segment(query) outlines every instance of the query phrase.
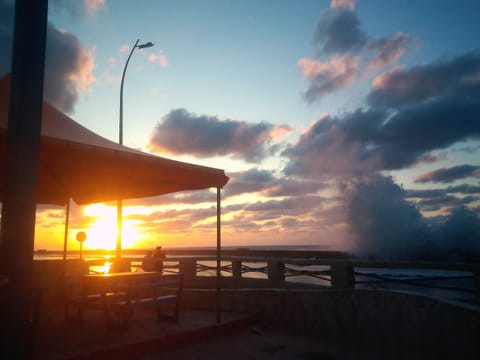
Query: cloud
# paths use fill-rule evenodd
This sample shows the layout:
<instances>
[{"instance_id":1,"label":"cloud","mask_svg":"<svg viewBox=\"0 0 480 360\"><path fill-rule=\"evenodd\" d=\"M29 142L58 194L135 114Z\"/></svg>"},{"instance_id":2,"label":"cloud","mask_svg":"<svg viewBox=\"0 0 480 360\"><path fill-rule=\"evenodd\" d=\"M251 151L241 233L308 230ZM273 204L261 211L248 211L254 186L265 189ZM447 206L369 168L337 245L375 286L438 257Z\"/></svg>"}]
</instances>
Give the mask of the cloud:
<instances>
[{"instance_id":1,"label":"cloud","mask_svg":"<svg viewBox=\"0 0 480 360\"><path fill-rule=\"evenodd\" d=\"M457 180L466 178L471 177L480 178L480 166L477 166L465 164L464 165L452 166L454 167L440 169L425 173L420 175L415 178L415 182L419 183L432 182L449 183Z\"/></svg>"},{"instance_id":2,"label":"cloud","mask_svg":"<svg viewBox=\"0 0 480 360\"><path fill-rule=\"evenodd\" d=\"M105 8L106 4L106 0L85 0L85 5L87 12L89 15L93 15L97 13L100 9Z\"/></svg>"},{"instance_id":3,"label":"cloud","mask_svg":"<svg viewBox=\"0 0 480 360\"><path fill-rule=\"evenodd\" d=\"M127 44L125 44L121 46L118 50L119 53L125 53L129 51L130 50L130 46Z\"/></svg>"},{"instance_id":4,"label":"cloud","mask_svg":"<svg viewBox=\"0 0 480 360\"><path fill-rule=\"evenodd\" d=\"M226 196L230 196L248 193L258 192L269 188L273 186L277 181L277 180L270 171L264 170L259 170L254 168L246 171L234 173L229 173L230 180L228 185L225 189L224 193Z\"/></svg>"},{"instance_id":5,"label":"cloud","mask_svg":"<svg viewBox=\"0 0 480 360\"><path fill-rule=\"evenodd\" d=\"M454 144L469 140L478 140L480 136L480 123L477 118L480 113L480 78L476 81L473 72L467 72L468 83L453 80L462 85L452 86L447 90L435 90L436 97L430 97L427 102L421 95L416 102L413 98L394 111L387 109L383 106L376 106L378 102L372 102L368 109L360 109L334 117L328 116L315 121L296 143L282 153L290 160L285 169L287 175L295 174L316 177L320 175L349 175L374 171L400 169L422 162L436 162L437 158L432 152L438 150L447 149ZM390 102L388 93L384 93L382 103ZM419 92L412 84L409 92ZM420 82L419 87L425 86Z\"/></svg>"},{"instance_id":6,"label":"cloud","mask_svg":"<svg viewBox=\"0 0 480 360\"><path fill-rule=\"evenodd\" d=\"M332 0L331 3L331 8L334 9L338 9L345 8L350 10L354 10L355 6L355 1L353 0Z\"/></svg>"},{"instance_id":7,"label":"cloud","mask_svg":"<svg viewBox=\"0 0 480 360\"><path fill-rule=\"evenodd\" d=\"M79 18L87 16L91 17L95 16L98 12L106 7L106 0L50 0L50 3L53 9L57 11L64 11L69 14L73 18Z\"/></svg>"},{"instance_id":8,"label":"cloud","mask_svg":"<svg viewBox=\"0 0 480 360\"><path fill-rule=\"evenodd\" d=\"M297 143L286 149L283 153L289 160L284 170L287 175L317 179L324 177L341 176L348 176L376 170L382 167L382 156L372 146L378 135L378 130L385 118L385 114L380 112L356 110L356 112L345 114L343 118L332 117L328 115L316 121L302 134Z\"/></svg>"},{"instance_id":9,"label":"cloud","mask_svg":"<svg viewBox=\"0 0 480 360\"><path fill-rule=\"evenodd\" d=\"M347 7L336 7L323 13L317 26L314 36L314 44L320 47L321 54L343 54L347 52L359 50L364 46L367 40L367 36L361 29L359 20L355 12Z\"/></svg>"},{"instance_id":10,"label":"cloud","mask_svg":"<svg viewBox=\"0 0 480 360\"><path fill-rule=\"evenodd\" d=\"M262 191L263 195L271 197L290 196L295 196L313 194L328 187L328 185L321 181L310 181L301 179L291 178L282 178L277 180L272 186Z\"/></svg>"},{"instance_id":11,"label":"cloud","mask_svg":"<svg viewBox=\"0 0 480 360\"><path fill-rule=\"evenodd\" d=\"M45 98L54 106L67 113L72 113L75 105L81 92L86 92L94 80L93 72L94 62L94 58L93 51L85 49L74 35L70 33L56 29L53 25L49 24L47 28L47 42L45 66Z\"/></svg>"},{"instance_id":12,"label":"cloud","mask_svg":"<svg viewBox=\"0 0 480 360\"><path fill-rule=\"evenodd\" d=\"M338 90L344 87L351 85L355 80L359 65L359 60L357 57L347 56L343 56L334 58L327 62L323 62L306 58L303 58L298 61L298 65L301 69L304 77L310 80L310 86L304 95L306 100L311 103L318 99L320 97Z\"/></svg>"},{"instance_id":13,"label":"cloud","mask_svg":"<svg viewBox=\"0 0 480 360\"><path fill-rule=\"evenodd\" d=\"M368 42L367 47L368 53L370 56L366 66L368 72L380 71L390 65L398 62L412 42L409 36L403 33L397 33L392 36L378 39L372 39Z\"/></svg>"},{"instance_id":14,"label":"cloud","mask_svg":"<svg viewBox=\"0 0 480 360\"><path fill-rule=\"evenodd\" d=\"M427 198L441 196L445 194L458 194L462 195L471 194L480 194L480 186L474 186L465 184L461 184L463 185L451 186L446 188L438 189L411 189L407 190L407 196L410 198Z\"/></svg>"},{"instance_id":15,"label":"cloud","mask_svg":"<svg viewBox=\"0 0 480 360\"><path fill-rule=\"evenodd\" d=\"M379 38L370 37L362 30L360 21L354 9L354 1L332 1L331 7L322 14L314 35L313 42L317 49L318 53L314 59L302 58L297 63L303 74L310 82L310 86L304 94L305 99L311 103L329 94L351 85L357 80L378 72L393 64L397 63L413 42L408 35L401 33Z\"/></svg>"},{"instance_id":16,"label":"cloud","mask_svg":"<svg viewBox=\"0 0 480 360\"><path fill-rule=\"evenodd\" d=\"M148 60L151 62L157 63L159 66L163 68L168 66L168 60L166 56L163 51L164 50L160 50L156 52L158 53L152 53L148 55Z\"/></svg>"},{"instance_id":17,"label":"cloud","mask_svg":"<svg viewBox=\"0 0 480 360\"><path fill-rule=\"evenodd\" d=\"M309 212L315 209L326 200L324 197L307 195L308 196L300 196L292 197L280 200L269 200L262 202L258 202L246 205L243 211L248 212L257 213L256 219L260 220L280 218L284 216L296 216L300 214L304 215Z\"/></svg>"},{"instance_id":18,"label":"cloud","mask_svg":"<svg viewBox=\"0 0 480 360\"><path fill-rule=\"evenodd\" d=\"M377 175L352 183L347 192L347 219L352 233L353 241L352 247L355 254L362 256L374 256L378 258L401 259L434 259L465 260L480 256L480 244L478 240L480 233L480 220L476 214L462 206L456 207L451 214L433 221L422 216L418 209L406 199L406 192L393 182L391 178Z\"/></svg>"},{"instance_id":19,"label":"cloud","mask_svg":"<svg viewBox=\"0 0 480 360\"><path fill-rule=\"evenodd\" d=\"M225 156L231 156L237 158L242 158L248 161L257 161L271 154L274 148L273 142L277 140L276 136L283 131L290 131L289 126L275 125L266 122L254 123L248 123L244 121L231 119L221 120L215 116L193 114L184 109L175 109L163 117L154 129L150 140L149 147L152 151L176 154L188 154L200 157Z\"/></svg>"},{"instance_id":20,"label":"cloud","mask_svg":"<svg viewBox=\"0 0 480 360\"><path fill-rule=\"evenodd\" d=\"M412 201L415 201L416 206L422 211L438 212L447 213L451 212L452 209L459 206L469 206L473 211L475 205L480 199L480 186L476 186L465 184L460 184L462 185L450 186L445 188L427 189L410 189L406 191L407 198Z\"/></svg>"},{"instance_id":21,"label":"cloud","mask_svg":"<svg viewBox=\"0 0 480 360\"><path fill-rule=\"evenodd\" d=\"M95 80L93 76L94 58L93 50L87 50L80 42L76 36L64 30L60 30L50 23L47 24L47 38L45 68L45 74L44 95L46 100L64 112L68 113L72 113L77 102L81 92L88 91L89 87ZM4 74L10 71L11 64L13 33L13 7L7 2L2 1L0 4L0 18L2 25L0 29L0 74Z\"/></svg>"},{"instance_id":22,"label":"cloud","mask_svg":"<svg viewBox=\"0 0 480 360\"><path fill-rule=\"evenodd\" d=\"M406 200L404 191L389 178L375 176L363 181L353 183L347 194L347 219L355 240L352 247L354 252L365 256L373 254L388 258L397 257L403 258L411 256L411 252L419 246L411 247L413 243L421 241L426 232L426 227L418 210Z\"/></svg>"},{"instance_id":23,"label":"cloud","mask_svg":"<svg viewBox=\"0 0 480 360\"><path fill-rule=\"evenodd\" d=\"M473 205L476 201L480 200L479 196L469 196L459 197L452 195L446 195L427 198L419 201L415 204L417 208L424 212L438 212L446 214L451 213L452 209L456 208L460 206L464 206Z\"/></svg>"},{"instance_id":24,"label":"cloud","mask_svg":"<svg viewBox=\"0 0 480 360\"><path fill-rule=\"evenodd\" d=\"M372 91L368 94L367 99L370 106L388 108L397 108L411 104L448 96L452 94L464 94L477 97L480 95L480 50L477 49L447 61L441 60L431 63L423 64L415 66L410 69L404 69L398 68L381 74L374 80Z\"/></svg>"}]
</instances>

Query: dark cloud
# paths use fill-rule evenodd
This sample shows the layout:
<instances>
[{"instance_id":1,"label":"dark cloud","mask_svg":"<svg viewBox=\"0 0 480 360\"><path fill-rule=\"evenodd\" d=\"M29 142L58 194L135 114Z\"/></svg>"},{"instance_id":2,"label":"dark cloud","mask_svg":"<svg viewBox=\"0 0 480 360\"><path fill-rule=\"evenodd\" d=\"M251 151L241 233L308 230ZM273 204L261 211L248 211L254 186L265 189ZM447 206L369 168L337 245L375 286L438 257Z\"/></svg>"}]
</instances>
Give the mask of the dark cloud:
<instances>
[{"instance_id":1,"label":"dark cloud","mask_svg":"<svg viewBox=\"0 0 480 360\"><path fill-rule=\"evenodd\" d=\"M328 187L328 185L321 181L312 181L290 178L286 178L284 179L280 179L271 187L262 192L263 195L271 197L288 196L293 196L313 194L319 191Z\"/></svg>"},{"instance_id":2,"label":"dark cloud","mask_svg":"<svg viewBox=\"0 0 480 360\"><path fill-rule=\"evenodd\" d=\"M415 202L416 206L422 211L440 211L444 213L448 213L454 208L461 206L468 206L473 209L474 204L480 200L480 186L475 186L464 184L450 187L445 188L429 189L415 190L409 189L406 193L407 198Z\"/></svg>"},{"instance_id":3,"label":"dark cloud","mask_svg":"<svg viewBox=\"0 0 480 360\"><path fill-rule=\"evenodd\" d=\"M303 58L298 61L298 65L302 71L304 77L310 81L309 89L303 94L306 101L312 103L329 94L351 85L358 79L377 73L390 65L397 63L402 56L412 43L410 37L403 33L399 33L381 38L370 37L361 29L360 22L354 9L353 3L349 3L348 6L336 6L332 2L332 8L324 12L321 17L314 35L314 43L318 48L318 53L314 59Z\"/></svg>"},{"instance_id":4,"label":"dark cloud","mask_svg":"<svg viewBox=\"0 0 480 360\"><path fill-rule=\"evenodd\" d=\"M469 196L459 197L451 195L444 195L430 198L426 198L416 203L416 206L422 211L428 211L432 212L435 211L439 211L445 213L451 212L449 211L460 206L465 206L470 205L474 203L480 199L478 196Z\"/></svg>"},{"instance_id":5,"label":"dark cloud","mask_svg":"<svg viewBox=\"0 0 480 360\"><path fill-rule=\"evenodd\" d=\"M371 71L381 70L389 65L397 62L412 43L412 39L407 35L403 33L396 33L394 35L382 38L370 39L366 47L366 57L369 58L367 66Z\"/></svg>"},{"instance_id":6,"label":"dark cloud","mask_svg":"<svg viewBox=\"0 0 480 360\"><path fill-rule=\"evenodd\" d=\"M437 196L441 196L445 194L458 194L462 195L471 194L480 194L480 186L475 186L463 184L463 185L452 186L442 189L432 189L412 190L414 189L407 190L407 196L410 198L428 198Z\"/></svg>"},{"instance_id":7,"label":"dark cloud","mask_svg":"<svg viewBox=\"0 0 480 360\"><path fill-rule=\"evenodd\" d=\"M434 234L439 240L438 242L441 246L440 250L448 254L449 259L461 261L470 260L474 260L478 261L480 253L480 223L478 215L472 211L464 207L457 207L452 212L441 225L437 227Z\"/></svg>"},{"instance_id":8,"label":"dark cloud","mask_svg":"<svg viewBox=\"0 0 480 360\"><path fill-rule=\"evenodd\" d=\"M371 177L367 180L353 183L347 193L347 218L354 238L353 249L356 254L363 256L375 256L379 258L414 259L432 259L447 258L451 260L467 260L471 258L480 256L480 220L477 214L461 205L454 209L450 215L443 217L435 222L423 217L416 207L407 201L405 191L388 178L379 175Z\"/></svg>"},{"instance_id":9,"label":"dark cloud","mask_svg":"<svg viewBox=\"0 0 480 360\"><path fill-rule=\"evenodd\" d=\"M381 139L378 143L384 158L384 168L390 169L408 166L420 160L432 150L445 149L457 142L478 139L480 135L480 123L477 118L480 113L480 98L471 97L465 94L458 94L402 108L383 125L380 130Z\"/></svg>"},{"instance_id":10,"label":"dark cloud","mask_svg":"<svg viewBox=\"0 0 480 360\"><path fill-rule=\"evenodd\" d=\"M390 258L395 257L403 258L411 256L411 252L418 248L420 242L425 236L427 229L418 210L406 200L404 190L397 185L389 178L377 176L371 178L364 182L354 183L352 187L347 194L347 219L355 239L353 249L355 253L363 255L379 255Z\"/></svg>"},{"instance_id":11,"label":"dark cloud","mask_svg":"<svg viewBox=\"0 0 480 360\"><path fill-rule=\"evenodd\" d=\"M354 11L346 8L330 9L324 12L321 17L314 35L314 43L320 47L320 54L343 53L358 50L366 44L367 37L361 28L359 19Z\"/></svg>"},{"instance_id":12,"label":"dark cloud","mask_svg":"<svg viewBox=\"0 0 480 360\"><path fill-rule=\"evenodd\" d=\"M47 28L47 42L45 66L45 98L54 106L67 113L72 113L81 92L86 89L93 80L93 55L83 47L77 38L72 34L55 28L53 25L49 24Z\"/></svg>"},{"instance_id":13,"label":"dark cloud","mask_svg":"<svg viewBox=\"0 0 480 360\"><path fill-rule=\"evenodd\" d=\"M465 164L446 168L438 169L430 172L424 173L420 175L415 178L415 182L420 183L431 182L448 183L453 182L460 179L464 179L470 177L480 178L480 166L477 166Z\"/></svg>"},{"instance_id":14,"label":"dark cloud","mask_svg":"<svg viewBox=\"0 0 480 360\"><path fill-rule=\"evenodd\" d=\"M313 123L307 131L302 134L297 142L282 153L290 160L284 170L287 175L305 176L309 178L317 178L336 176L347 176L376 170L382 167L382 159L375 144L381 140L379 130L386 116L383 112L357 110L356 112L346 114L341 118L326 116Z\"/></svg>"},{"instance_id":15,"label":"dark cloud","mask_svg":"<svg viewBox=\"0 0 480 360\"><path fill-rule=\"evenodd\" d=\"M222 120L215 116L201 115L196 115L184 109L175 109L162 118L155 128L151 137L149 147L152 151L179 154L191 154L199 157L222 156L228 155L238 158L242 158L248 161L257 161L271 154L273 141L278 137L291 130L288 126L279 126L264 122L254 124L243 121L230 119Z\"/></svg>"},{"instance_id":16,"label":"dark cloud","mask_svg":"<svg viewBox=\"0 0 480 360\"><path fill-rule=\"evenodd\" d=\"M404 106L394 112L372 107L366 110L359 109L350 113L346 113L339 117L328 116L316 121L300 138L296 144L287 149L284 153L290 160L285 170L288 175L297 174L310 176L363 173L380 170L388 170L405 168L419 162L429 162L437 160L431 151L445 149L452 145L466 140L476 140L480 138L480 122L478 118L480 111L480 98L476 95L480 90L480 79L469 85L469 93L465 87L458 93L451 93L445 96Z\"/></svg>"},{"instance_id":17,"label":"dark cloud","mask_svg":"<svg viewBox=\"0 0 480 360\"><path fill-rule=\"evenodd\" d=\"M300 196L292 197L281 200L270 200L262 202L258 202L245 206L244 211L249 212L262 213L262 217L268 215L269 218L273 218L288 215L292 215L305 214L313 210L325 201L324 197L312 195L308 196Z\"/></svg>"},{"instance_id":18,"label":"dark cloud","mask_svg":"<svg viewBox=\"0 0 480 360\"><path fill-rule=\"evenodd\" d=\"M242 172L233 173L229 174L230 178L229 183L224 192L226 196L230 196L248 193L259 192L269 188L273 186L277 181L277 180L270 171L264 170L253 169L249 169L249 170Z\"/></svg>"},{"instance_id":19,"label":"dark cloud","mask_svg":"<svg viewBox=\"0 0 480 360\"><path fill-rule=\"evenodd\" d=\"M397 69L381 74L375 79L373 89L367 97L368 103L375 108L383 107L397 108L412 103L417 103L434 98L446 96L450 94L464 94L477 97L480 95L480 89L478 85L480 73L480 51L478 49L457 57L448 61L443 60L425 64L417 65L410 69Z\"/></svg>"},{"instance_id":20,"label":"dark cloud","mask_svg":"<svg viewBox=\"0 0 480 360\"><path fill-rule=\"evenodd\" d=\"M45 74L44 95L46 100L62 111L68 113L72 113L75 105L81 92L86 90L93 81L92 73L94 60L92 53L85 49L76 37L72 34L66 31L57 29L54 25L48 22L47 29L47 40L45 66ZM14 7L7 1L0 1L0 74L4 74L9 72L11 68L11 64L13 31L13 19Z\"/></svg>"}]
</instances>

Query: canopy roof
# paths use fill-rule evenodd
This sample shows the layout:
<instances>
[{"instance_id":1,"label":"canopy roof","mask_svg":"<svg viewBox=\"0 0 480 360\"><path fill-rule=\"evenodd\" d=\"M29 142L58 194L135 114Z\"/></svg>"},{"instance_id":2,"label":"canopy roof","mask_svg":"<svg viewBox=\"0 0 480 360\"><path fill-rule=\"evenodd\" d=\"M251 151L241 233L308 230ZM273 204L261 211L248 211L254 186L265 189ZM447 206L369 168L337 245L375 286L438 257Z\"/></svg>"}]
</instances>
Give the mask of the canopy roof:
<instances>
[{"instance_id":1,"label":"canopy roof","mask_svg":"<svg viewBox=\"0 0 480 360\"><path fill-rule=\"evenodd\" d=\"M115 200L147 197L186 190L194 190L210 188L222 188L229 180L223 170L171 160L122 146L98 135L77 123L54 107L45 102L43 106L37 203L56 204L65 204L68 198L73 198L76 203L83 204ZM0 201L3 201L3 179L5 175L6 141L8 118L9 90L10 77L7 76L0 80L0 165L2 170L0 174Z\"/></svg>"}]
</instances>

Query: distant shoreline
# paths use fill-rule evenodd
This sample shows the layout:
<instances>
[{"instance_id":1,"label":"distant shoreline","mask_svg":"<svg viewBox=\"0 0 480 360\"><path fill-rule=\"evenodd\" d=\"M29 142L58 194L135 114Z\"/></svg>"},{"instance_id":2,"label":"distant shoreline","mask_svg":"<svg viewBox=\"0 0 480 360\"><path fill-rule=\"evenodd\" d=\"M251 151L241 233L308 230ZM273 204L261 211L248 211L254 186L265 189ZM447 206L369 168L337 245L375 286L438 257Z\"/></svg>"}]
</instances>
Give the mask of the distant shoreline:
<instances>
[{"instance_id":1,"label":"distant shoreline","mask_svg":"<svg viewBox=\"0 0 480 360\"><path fill-rule=\"evenodd\" d=\"M255 245L251 246L222 246L223 250L249 249L252 250L295 250L328 251L332 249L327 245ZM187 246L185 247L163 247L166 251L173 250L216 250L216 246L191 247ZM81 254L96 254L115 255L116 250L98 249L83 249ZM122 254L135 254L133 255L144 254L146 251L154 249L153 248L133 249L122 249ZM36 249L33 254L63 254L63 250ZM67 254L78 254L81 252L77 249L67 250Z\"/></svg>"}]
</instances>

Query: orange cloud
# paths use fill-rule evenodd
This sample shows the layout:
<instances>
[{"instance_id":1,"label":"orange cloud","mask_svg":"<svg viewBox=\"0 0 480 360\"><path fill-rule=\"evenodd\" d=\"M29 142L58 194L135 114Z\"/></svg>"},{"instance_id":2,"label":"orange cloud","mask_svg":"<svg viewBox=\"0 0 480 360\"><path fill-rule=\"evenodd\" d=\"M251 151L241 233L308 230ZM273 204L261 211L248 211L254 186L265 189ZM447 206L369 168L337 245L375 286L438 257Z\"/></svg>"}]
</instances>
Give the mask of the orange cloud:
<instances>
[{"instance_id":1,"label":"orange cloud","mask_svg":"<svg viewBox=\"0 0 480 360\"><path fill-rule=\"evenodd\" d=\"M355 1L353 0L332 0L331 3L331 8L334 9L345 9L354 10L355 6Z\"/></svg>"},{"instance_id":2,"label":"orange cloud","mask_svg":"<svg viewBox=\"0 0 480 360\"><path fill-rule=\"evenodd\" d=\"M159 66L163 68L168 66L168 60L166 56L162 50L159 50L157 53L153 53L149 54L148 59L151 63L152 62L159 64Z\"/></svg>"},{"instance_id":3,"label":"orange cloud","mask_svg":"<svg viewBox=\"0 0 480 360\"><path fill-rule=\"evenodd\" d=\"M74 80L76 84L77 90L83 92L89 90L89 86L95 81L95 77L93 76L94 60L94 50L81 49L81 50L77 59L77 72L71 74L70 79Z\"/></svg>"},{"instance_id":4,"label":"orange cloud","mask_svg":"<svg viewBox=\"0 0 480 360\"><path fill-rule=\"evenodd\" d=\"M128 52L130 48L129 45L125 44L121 46L118 51L120 52L118 53L124 53Z\"/></svg>"},{"instance_id":5,"label":"orange cloud","mask_svg":"<svg viewBox=\"0 0 480 360\"><path fill-rule=\"evenodd\" d=\"M85 0L85 7L88 14L88 15L92 16L96 14L100 9L105 7L106 5L106 0Z\"/></svg>"}]
</instances>

